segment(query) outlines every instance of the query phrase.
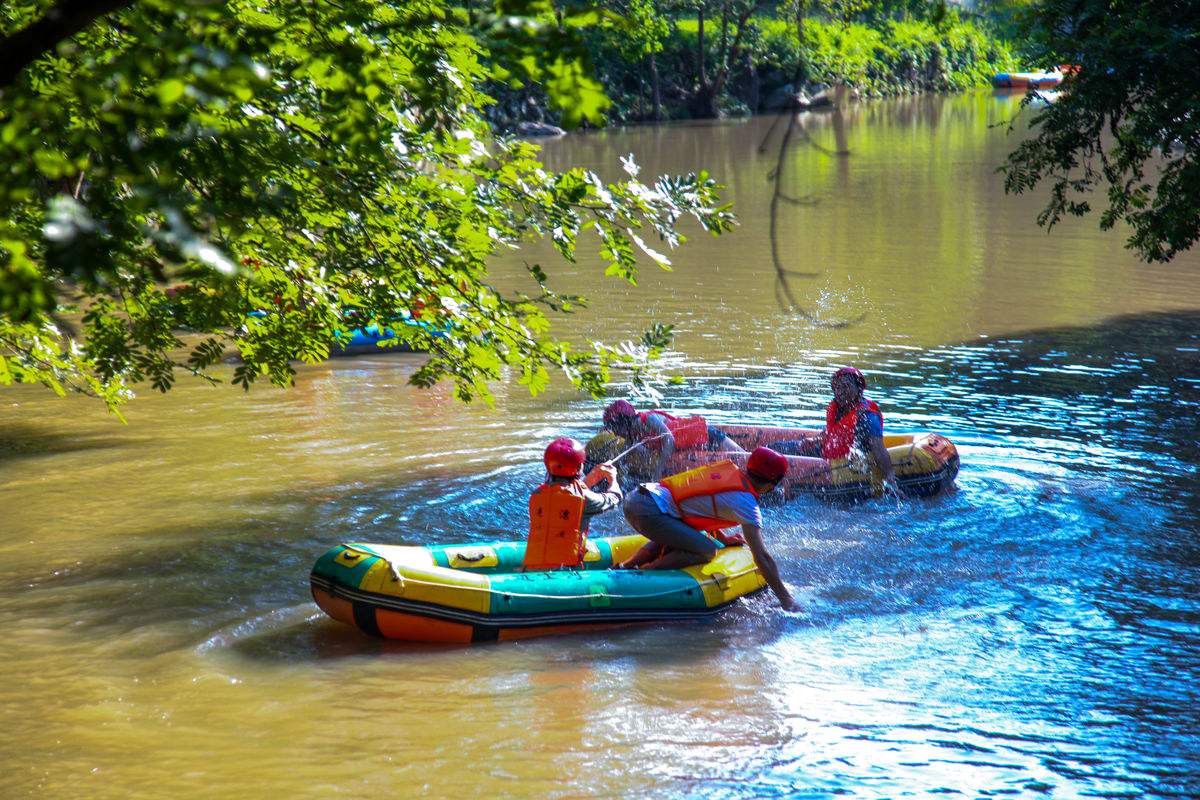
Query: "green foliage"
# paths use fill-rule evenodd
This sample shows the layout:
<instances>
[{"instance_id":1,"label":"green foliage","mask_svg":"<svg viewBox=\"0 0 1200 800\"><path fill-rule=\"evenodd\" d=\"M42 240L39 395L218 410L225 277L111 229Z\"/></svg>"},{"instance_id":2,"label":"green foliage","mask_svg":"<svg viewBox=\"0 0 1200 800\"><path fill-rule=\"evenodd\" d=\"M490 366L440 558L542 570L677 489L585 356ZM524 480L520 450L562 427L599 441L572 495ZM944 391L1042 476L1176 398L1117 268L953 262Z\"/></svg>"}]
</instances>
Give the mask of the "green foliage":
<instances>
[{"instance_id":1,"label":"green foliage","mask_svg":"<svg viewBox=\"0 0 1200 800\"><path fill-rule=\"evenodd\" d=\"M1092 210L1092 192L1103 188L1107 204L1100 216L1100 226L1107 230L1124 221L1133 230L1126 243L1147 261L1165 262L1194 245L1200 235L1200 103L1194 85L1200 62L1200 8L1195 3L1076 0L1045 0L1033 9L1026 23L1034 64L1069 64L1078 66L1057 101L1033 111L1032 136L1016 147L1004 169L1007 190L1021 193L1048 182L1050 198L1037 221L1052 227L1066 215L1083 216Z\"/></svg>"},{"instance_id":2,"label":"green foliage","mask_svg":"<svg viewBox=\"0 0 1200 800\"><path fill-rule=\"evenodd\" d=\"M140 380L166 392L179 370L216 381L208 371L229 345L242 356L233 381L247 388L258 379L289 385L296 362L325 359L331 342L368 323L386 324L408 309L431 327L395 326L402 340L431 354L411 380L421 386L452 379L460 399L489 398L487 384L512 371L536 393L556 369L584 390L598 396L616 368L641 381L649 360L667 344L662 329L631 346L580 349L551 335L550 313L569 311L580 299L554 293L542 268L530 269L537 291L505 296L488 282L488 261L497 250L547 236L565 259L573 259L582 231L596 233L611 274L636 283L638 253L668 267L647 240L668 251L684 241L676 227L686 215L715 235L730 229L734 221L706 174L665 178L644 185L630 161L626 180L607 184L587 170L547 173L530 143L493 138L478 112L491 101L477 87L502 71L542 81L570 118L600 120L605 102L570 31L596 17L567 13L563 26L545 24L550 3L504 2L471 20L438 2L231 0L145 0L98 21L25 68L0 99L0 383L32 382L94 394L115 410ZM0 37L14 33L37 17L44 5L0 9ZM62 321L77 303L83 331Z\"/></svg>"},{"instance_id":3,"label":"green foliage","mask_svg":"<svg viewBox=\"0 0 1200 800\"><path fill-rule=\"evenodd\" d=\"M896 0L890 3L861 0L826 0L806 3L805 40L803 52L796 34L793 3L759 3L758 14L749 19L738 45L746 58L737 58L716 105L725 115L751 112L756 94L747 90L746 60L755 72L758 101L791 81L799 58L804 58L807 83L845 83L867 95L883 96L918 91L950 91L988 85L993 74L1018 67L1012 45L997 36L988 22L954 13L935 0ZM645 55L654 52L667 116L688 117L702 112L693 101L699 88L697 3L666 0L609 0L604 5L625 18L626 24L589 27L581 36L600 81L614 103L606 112L611 121L649 119L653 117L652 84ZM736 12L744 3L723 3L707 2L705 57L709 82L722 66L721 11L730 11L730 24L724 40L729 44L738 35ZM528 99L538 102L537 95L521 97L510 105L515 109Z\"/></svg>"},{"instance_id":4,"label":"green foliage","mask_svg":"<svg viewBox=\"0 0 1200 800\"><path fill-rule=\"evenodd\" d=\"M544 85L550 105L557 110L563 124L572 129L583 122L601 123L604 111L612 104L600 83L594 79L589 52L579 34L582 30L597 28L629 29L629 22L608 10L591 5L563 4L557 7L551 0L498 0L494 8L466 17L472 33L478 40L492 77L517 88L530 81Z\"/></svg>"},{"instance_id":5,"label":"green foliage","mask_svg":"<svg viewBox=\"0 0 1200 800\"><path fill-rule=\"evenodd\" d=\"M986 30L951 13L939 24L919 19L886 20L877 26L856 22L833 22L810 18L805 24L805 47L801 53L793 21L778 19L757 21L761 33L756 59L786 71L802 56L805 60L810 80L822 83L843 82L868 94L885 95L917 87L929 90L947 91L987 85L994 73L1014 68L1016 63L1010 46L990 35Z\"/></svg>"},{"instance_id":6,"label":"green foliage","mask_svg":"<svg viewBox=\"0 0 1200 800\"><path fill-rule=\"evenodd\" d=\"M623 50L628 61L635 61L639 58L662 51L665 42L670 33L670 25L668 19L654 0L627 0L623 9L618 9L629 23L622 33Z\"/></svg>"}]
</instances>

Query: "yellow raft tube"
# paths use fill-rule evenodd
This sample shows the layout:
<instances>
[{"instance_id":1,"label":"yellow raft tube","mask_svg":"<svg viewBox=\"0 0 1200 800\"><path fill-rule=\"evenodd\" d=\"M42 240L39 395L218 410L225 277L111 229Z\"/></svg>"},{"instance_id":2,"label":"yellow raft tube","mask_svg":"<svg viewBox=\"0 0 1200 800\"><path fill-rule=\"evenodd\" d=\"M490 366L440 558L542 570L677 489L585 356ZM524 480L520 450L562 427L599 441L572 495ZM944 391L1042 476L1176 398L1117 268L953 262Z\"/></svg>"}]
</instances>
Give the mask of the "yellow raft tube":
<instances>
[{"instance_id":1,"label":"yellow raft tube","mask_svg":"<svg viewBox=\"0 0 1200 800\"><path fill-rule=\"evenodd\" d=\"M525 542L418 546L343 544L331 549L315 563L310 578L313 599L327 615L368 634L405 641L465 643L515 640L549 634L596 630L635 624L711 619L744 596L760 591L766 585L746 546L725 547L708 563L681 570L614 570L609 567L629 557L647 540L640 535L589 539L583 569L521 572Z\"/></svg>"}]
</instances>

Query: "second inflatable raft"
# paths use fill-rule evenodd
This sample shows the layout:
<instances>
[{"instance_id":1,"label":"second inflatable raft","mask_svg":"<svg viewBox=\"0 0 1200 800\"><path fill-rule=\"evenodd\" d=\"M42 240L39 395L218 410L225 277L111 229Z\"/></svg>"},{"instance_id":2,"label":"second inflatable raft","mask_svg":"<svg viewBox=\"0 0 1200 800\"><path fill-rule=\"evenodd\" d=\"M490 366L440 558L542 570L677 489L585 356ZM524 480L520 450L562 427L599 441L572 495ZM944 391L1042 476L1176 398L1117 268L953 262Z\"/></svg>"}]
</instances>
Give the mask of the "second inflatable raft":
<instances>
[{"instance_id":1,"label":"second inflatable raft","mask_svg":"<svg viewBox=\"0 0 1200 800\"><path fill-rule=\"evenodd\" d=\"M823 499L856 502L881 494L881 476L865 456L853 454L848 458L832 459L788 455L789 469L778 498L787 500L806 493ZM935 495L951 487L959 471L959 457L955 445L947 438L935 433L885 434L883 438L901 489L909 496L926 497ZM713 424L746 451L762 446L775 447L784 442L793 442L818 434L817 430L777 427ZM676 451L666 466L665 474L673 474L723 458L729 458L743 467L748 453L716 452L702 448ZM612 458L627 447L624 440L609 432L602 432L588 443L588 460L597 463ZM642 469L645 463L636 450L619 465L635 480L645 479Z\"/></svg>"}]
</instances>

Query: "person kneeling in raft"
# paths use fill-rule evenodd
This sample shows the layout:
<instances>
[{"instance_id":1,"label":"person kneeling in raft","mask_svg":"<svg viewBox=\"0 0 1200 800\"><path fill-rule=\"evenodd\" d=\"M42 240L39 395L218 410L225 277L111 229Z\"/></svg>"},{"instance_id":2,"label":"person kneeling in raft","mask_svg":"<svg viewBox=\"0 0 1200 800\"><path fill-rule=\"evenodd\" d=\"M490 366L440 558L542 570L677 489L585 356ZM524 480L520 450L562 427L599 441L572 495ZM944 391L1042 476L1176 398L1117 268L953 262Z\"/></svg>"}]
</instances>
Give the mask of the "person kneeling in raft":
<instances>
[{"instance_id":1,"label":"person kneeling in raft","mask_svg":"<svg viewBox=\"0 0 1200 800\"><path fill-rule=\"evenodd\" d=\"M656 479L662 476L667 462L675 451L701 448L713 451L745 452L740 446L717 428L708 425L704 417L697 415L681 418L659 410L638 412L632 404L625 400L617 400L607 407L603 415L603 426L624 439L631 445L641 443L646 450L657 455L652 462L649 477Z\"/></svg>"},{"instance_id":2,"label":"person kneeling in raft","mask_svg":"<svg viewBox=\"0 0 1200 800\"><path fill-rule=\"evenodd\" d=\"M541 570L581 566L586 550L586 535L591 517L618 507L623 498L615 466L606 463L597 465L585 477L580 478L586 455L582 443L570 438L558 438L551 442L544 451L543 460L548 474L545 482L534 491L529 500L530 528L523 565L525 570ZM593 487L607 479L609 488L601 492L592 491Z\"/></svg>"},{"instance_id":3,"label":"person kneeling in raft","mask_svg":"<svg viewBox=\"0 0 1200 800\"><path fill-rule=\"evenodd\" d=\"M759 496L771 492L788 472L788 460L767 447L759 447L750 454L744 470L725 460L676 474L657 482L643 483L631 492L624 506L624 514L631 526L650 541L617 568L626 569L678 569L710 561L722 545L747 544L757 566L785 609L794 611L798 608L779 576L777 565L763 542ZM721 530L739 525L743 535L726 535Z\"/></svg>"},{"instance_id":4,"label":"person kneeling in raft","mask_svg":"<svg viewBox=\"0 0 1200 800\"><path fill-rule=\"evenodd\" d=\"M829 460L847 457L854 446L868 454L881 472L884 490L900 498L906 497L898 484L891 459L883 442L883 418L878 406L863 395L868 382L862 372L855 367L844 367L836 370L830 380L834 398L827 407L825 432L793 442L782 442L775 444L780 452L790 455L822 457Z\"/></svg>"}]
</instances>

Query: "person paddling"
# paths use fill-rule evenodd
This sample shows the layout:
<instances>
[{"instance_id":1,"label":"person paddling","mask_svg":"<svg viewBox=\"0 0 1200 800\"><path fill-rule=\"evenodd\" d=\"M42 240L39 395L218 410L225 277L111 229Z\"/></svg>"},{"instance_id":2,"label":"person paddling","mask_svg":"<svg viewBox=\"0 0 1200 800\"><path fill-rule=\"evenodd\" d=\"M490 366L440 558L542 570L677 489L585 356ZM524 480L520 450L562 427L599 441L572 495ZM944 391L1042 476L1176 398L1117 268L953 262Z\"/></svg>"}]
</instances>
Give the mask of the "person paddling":
<instances>
[{"instance_id":1,"label":"person paddling","mask_svg":"<svg viewBox=\"0 0 1200 800\"><path fill-rule=\"evenodd\" d=\"M783 455L762 446L751 453L743 470L728 459L677 474L659 481L640 484L629 496L624 506L625 517L633 528L650 541L617 567L624 569L678 569L710 561L723 545L747 544L758 568L785 609L794 610L798 608L780 577L777 566L763 540L763 526L759 497L774 490L787 473L788 461ZM723 530L741 525L741 535L728 535Z\"/></svg>"},{"instance_id":2,"label":"person paddling","mask_svg":"<svg viewBox=\"0 0 1200 800\"><path fill-rule=\"evenodd\" d=\"M863 396L868 382L863 373L855 367L844 367L835 371L831 378L831 386L834 397L826 408L826 429L815 436L793 442L782 442L775 446L785 454L820 457L831 460L847 457L855 446L870 457L881 473L884 490L900 498L906 497L898 484L890 456L883 442L883 418L877 404Z\"/></svg>"},{"instance_id":3,"label":"person paddling","mask_svg":"<svg viewBox=\"0 0 1200 800\"><path fill-rule=\"evenodd\" d=\"M544 451L543 460L548 474L544 483L535 490L529 499L530 529L523 565L526 570L552 569L581 566L586 550L587 532L591 518L617 507L623 498L615 467L610 464L598 464L583 478L582 471L585 459L584 446L576 440L564 437L553 440ZM592 490L603 481L608 481L608 488L602 491Z\"/></svg>"},{"instance_id":4,"label":"person paddling","mask_svg":"<svg viewBox=\"0 0 1200 800\"><path fill-rule=\"evenodd\" d=\"M616 400L607 407L603 416L604 427L632 444L641 443L651 456L648 477L655 480L663 474L670 458L676 450L703 449L714 451L745 452L742 448L719 429L709 425L703 416L678 417L661 410L638 412L632 404L625 400Z\"/></svg>"}]
</instances>

